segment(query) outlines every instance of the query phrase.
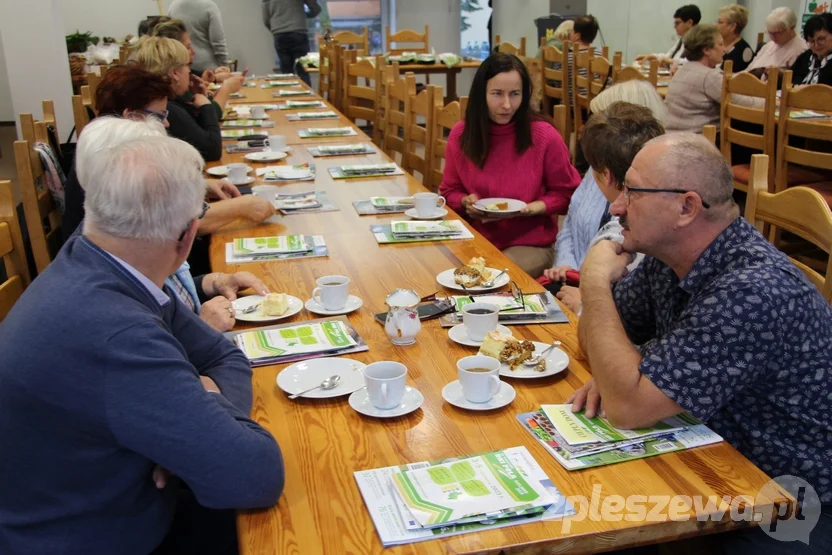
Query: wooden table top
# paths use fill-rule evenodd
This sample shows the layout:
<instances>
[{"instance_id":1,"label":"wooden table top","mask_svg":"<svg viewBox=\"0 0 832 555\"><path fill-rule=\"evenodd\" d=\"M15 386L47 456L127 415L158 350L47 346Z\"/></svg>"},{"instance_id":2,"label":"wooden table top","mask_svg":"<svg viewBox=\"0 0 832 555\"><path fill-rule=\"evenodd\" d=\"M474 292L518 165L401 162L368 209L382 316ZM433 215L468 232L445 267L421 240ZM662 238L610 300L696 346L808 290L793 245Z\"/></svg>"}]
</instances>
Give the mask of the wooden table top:
<instances>
[{"instance_id":1,"label":"wooden table top","mask_svg":"<svg viewBox=\"0 0 832 555\"><path fill-rule=\"evenodd\" d=\"M425 322L414 346L394 347L372 315L386 310L384 297L395 288L413 288L423 296L441 289L435 279L438 272L458 266L474 256L484 256L491 267L509 267L511 276L525 293L543 289L477 232L474 239L379 246L368 229L370 224L400 219L404 215L358 216L350 201L377 195L411 194L424 189L411 175L334 181L325 170L334 165L390 161L381 152L371 155L314 159L318 169L315 190L325 190L341 211L275 217L276 222L254 226L232 226L214 234L211 246L212 267L219 271L249 270L262 278L273 292L288 292L305 301L310 296L317 277L338 273L351 277L351 293L361 297L365 305L348 318L371 349L349 357L367 363L382 360L400 361L408 367L407 383L421 391L426 400L420 409L401 418L382 420L361 416L349 406L346 396L328 400L290 399L276 385L276 376L286 365L254 368L252 417L270 431L281 445L286 467L286 488L277 506L266 510L241 512L237 521L241 551L244 555L286 553L379 553L384 551L352 474L356 471L525 445L565 496L592 496L593 486L600 485L600 502L612 495L749 496L750 506L767 511L776 501L759 492L770 479L727 443L652 458L574 472L565 471L516 421L515 414L538 409L542 403L561 403L591 376L578 342L574 314L568 324L511 327L515 336L545 342L560 339L571 360L567 372L536 380L510 380L518 395L507 408L485 412L467 412L445 403L440 390L456 378L455 360L477 351L454 343L436 320ZM571 531L566 535L559 520L526 524L390 548L383 552L408 554L489 552L526 553L585 553L669 540L735 528L728 514L722 521L672 521L666 508L659 511L659 520L605 522L571 517ZM325 235L330 257L233 265L225 264L225 243L236 237L265 236L292 233ZM298 145L292 150L288 163L313 161L306 149ZM318 318L305 310L283 322L297 322ZM282 185L286 192L309 190L308 182ZM290 123L276 127L283 135L291 136ZM240 155L224 156L222 163L240 160ZM352 139L370 142L362 133ZM459 218L450 210L448 218Z\"/></svg>"}]
</instances>

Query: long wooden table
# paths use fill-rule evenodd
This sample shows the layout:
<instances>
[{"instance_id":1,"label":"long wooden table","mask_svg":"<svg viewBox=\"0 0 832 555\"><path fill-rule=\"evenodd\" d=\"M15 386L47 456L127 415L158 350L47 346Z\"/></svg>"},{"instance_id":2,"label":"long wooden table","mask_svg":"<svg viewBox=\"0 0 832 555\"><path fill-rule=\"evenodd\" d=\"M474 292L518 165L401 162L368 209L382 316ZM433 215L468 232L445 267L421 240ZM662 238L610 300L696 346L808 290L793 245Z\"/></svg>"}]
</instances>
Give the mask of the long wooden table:
<instances>
[{"instance_id":1,"label":"long wooden table","mask_svg":"<svg viewBox=\"0 0 832 555\"><path fill-rule=\"evenodd\" d=\"M369 230L369 224L397 219L403 215L358 216L350 201L377 195L411 194L424 189L411 175L334 182L325 169L333 165L389 161L383 153L353 157L314 158L318 168L315 189L326 191L341 211L280 217L276 223L245 227L235 226L214 234L211 247L213 269L223 271L248 270L260 276L274 292L288 292L304 300L309 299L317 277L338 273L351 277L351 293L361 297L365 305L348 316L371 350L350 357L365 363L382 360L400 361L408 367L407 383L422 392L426 400L418 411L394 420L366 418L349 407L346 396L328 400L290 399L276 385L276 377L285 364L254 369L252 417L272 433L283 451L287 486L278 504L270 509L241 512L237 521L241 554L434 553L591 553L729 530L748 524L731 522L729 513L709 521L706 511L687 510L690 520L671 520L666 507L658 511L658 522L647 518L613 521L570 517L571 530L564 534L562 521L538 522L383 549L353 476L354 471L481 452L521 445L526 446L564 495L592 497L594 487L600 487L599 503L613 496L748 496L748 505L763 512L790 500L785 492L773 498L760 491L769 478L727 443L641 460L574 472L565 471L516 421L515 414L535 410L543 403L561 403L591 376L578 342L574 315L568 324L512 327L515 336L545 342L558 338L571 359L567 372L536 380L510 380L518 397L506 408L487 412L470 412L450 406L441 396L442 387L456 378L455 360L477 351L452 342L436 320L425 323L415 345L403 348L392 345L372 314L385 311L384 297L395 288L412 288L423 295L442 289L434 278L439 272L458 266L473 256L484 256L491 267L506 268L525 293L542 289L477 232L474 240L378 245ZM324 234L331 254L324 258L231 265L225 264L225 243L236 237L266 236L291 233ZM320 140L295 140L289 164L313 160L306 149ZM309 122L286 122L281 113L270 112L280 133L290 137ZM309 182L281 186L286 191L309 190ZM300 321L318 318L305 310L287 321ZM342 142L370 141L362 132ZM265 94L252 95L249 101L272 102ZM224 156L222 164L242 159L239 154Z\"/></svg>"}]
</instances>

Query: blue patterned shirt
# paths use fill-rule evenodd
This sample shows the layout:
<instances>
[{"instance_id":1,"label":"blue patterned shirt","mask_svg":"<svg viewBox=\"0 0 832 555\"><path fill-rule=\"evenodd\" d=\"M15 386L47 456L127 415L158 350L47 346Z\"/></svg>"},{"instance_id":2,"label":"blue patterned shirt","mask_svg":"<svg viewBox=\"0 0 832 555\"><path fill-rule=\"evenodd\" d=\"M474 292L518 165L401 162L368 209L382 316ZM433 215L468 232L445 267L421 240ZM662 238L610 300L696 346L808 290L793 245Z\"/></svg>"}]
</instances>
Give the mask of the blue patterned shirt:
<instances>
[{"instance_id":1,"label":"blue patterned shirt","mask_svg":"<svg viewBox=\"0 0 832 555\"><path fill-rule=\"evenodd\" d=\"M642 264L615 287L614 296L625 330L644 356L639 370L675 402L702 420L772 477L788 474L805 478L817 491L823 503L832 503L832 376L832 308L796 266L743 218L737 218L703 253L681 282L669 266L649 256Z\"/></svg>"}]
</instances>

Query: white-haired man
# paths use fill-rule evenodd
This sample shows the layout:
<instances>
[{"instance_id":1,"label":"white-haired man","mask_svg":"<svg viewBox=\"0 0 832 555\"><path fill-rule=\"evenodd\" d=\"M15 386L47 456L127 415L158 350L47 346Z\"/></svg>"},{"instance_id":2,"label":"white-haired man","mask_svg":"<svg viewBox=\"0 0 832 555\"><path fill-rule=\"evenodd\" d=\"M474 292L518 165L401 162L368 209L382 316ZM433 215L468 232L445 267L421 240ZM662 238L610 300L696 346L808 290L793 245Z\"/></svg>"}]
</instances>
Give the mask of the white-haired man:
<instances>
[{"instance_id":1,"label":"white-haired man","mask_svg":"<svg viewBox=\"0 0 832 555\"><path fill-rule=\"evenodd\" d=\"M798 56L808 49L807 43L796 33L797 17L792 9L785 7L781 7L773 10L766 18L766 28L771 40L762 47L746 70L758 76L763 76L764 69L773 66L783 69L788 69L793 65Z\"/></svg>"},{"instance_id":2,"label":"white-haired man","mask_svg":"<svg viewBox=\"0 0 832 555\"><path fill-rule=\"evenodd\" d=\"M168 553L236 553L234 510L274 505L285 483L280 449L272 436L248 417L252 401L250 365L241 352L184 306L163 283L187 258L205 205L201 157L193 147L175 138L148 136L122 141L80 162L86 175L84 235L71 238L48 268L33 283L0 326L0 407L0 444L4 445L0 481L0 553L129 554ZM152 123L102 118L89 126L144 126ZM85 152L83 142L97 134L84 132L78 152Z\"/></svg>"},{"instance_id":3,"label":"white-haired man","mask_svg":"<svg viewBox=\"0 0 832 555\"><path fill-rule=\"evenodd\" d=\"M611 208L623 227L624 245L603 241L591 249L581 269L582 316L578 333L593 371L593 379L571 397L574 411L584 407L591 417L601 404L612 424L625 428L641 428L686 410L701 419L771 476L792 475L806 479L816 490L824 506L825 521L812 534L829 541L832 530L832 488L829 455L832 444L832 308L798 269L741 216L732 198L732 172L719 151L702 136L679 132L651 140L636 156L626 176L623 191ZM627 276L626 266L635 252L645 253L645 260Z\"/></svg>"}]
</instances>

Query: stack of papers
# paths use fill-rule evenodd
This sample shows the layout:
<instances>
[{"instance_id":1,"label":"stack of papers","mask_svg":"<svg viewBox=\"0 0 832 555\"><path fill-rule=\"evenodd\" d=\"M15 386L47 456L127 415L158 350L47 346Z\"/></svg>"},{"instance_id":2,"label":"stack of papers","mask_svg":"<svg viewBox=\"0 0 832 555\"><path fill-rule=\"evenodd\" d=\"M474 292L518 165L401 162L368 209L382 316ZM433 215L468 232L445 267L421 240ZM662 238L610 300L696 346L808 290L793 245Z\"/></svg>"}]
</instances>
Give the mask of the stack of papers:
<instances>
[{"instance_id":1,"label":"stack of papers","mask_svg":"<svg viewBox=\"0 0 832 555\"><path fill-rule=\"evenodd\" d=\"M395 236L400 237L443 236L455 236L463 234L464 228L458 220L444 220L442 221L392 221L391 226L392 232Z\"/></svg>"},{"instance_id":2,"label":"stack of papers","mask_svg":"<svg viewBox=\"0 0 832 555\"><path fill-rule=\"evenodd\" d=\"M315 192L309 192L288 194L278 194L274 203L275 207L283 211L290 211L302 209L318 208L322 206Z\"/></svg>"},{"instance_id":3,"label":"stack of papers","mask_svg":"<svg viewBox=\"0 0 832 555\"><path fill-rule=\"evenodd\" d=\"M239 238L230 243L226 243L226 262L230 264L246 262L328 256L328 250L323 236L286 235L288 236L281 236L250 238Z\"/></svg>"},{"instance_id":4,"label":"stack of papers","mask_svg":"<svg viewBox=\"0 0 832 555\"><path fill-rule=\"evenodd\" d=\"M374 154L376 151L370 145L363 143L359 143L357 144L328 145L323 145L316 147L308 147L307 149L312 155L317 157L336 156L346 155L369 154Z\"/></svg>"},{"instance_id":5,"label":"stack of papers","mask_svg":"<svg viewBox=\"0 0 832 555\"><path fill-rule=\"evenodd\" d=\"M348 328L344 321L331 320L317 323L307 323L283 326L277 329L259 330L239 333L234 338L236 344L253 364L260 365L297 360L314 355L341 353L358 345L358 341L353 337L354 329Z\"/></svg>"},{"instance_id":6,"label":"stack of papers","mask_svg":"<svg viewBox=\"0 0 832 555\"><path fill-rule=\"evenodd\" d=\"M294 96L311 96L314 94L310 91L298 89L296 90L285 90L285 89L271 95L274 98Z\"/></svg>"},{"instance_id":7,"label":"stack of papers","mask_svg":"<svg viewBox=\"0 0 832 555\"><path fill-rule=\"evenodd\" d=\"M313 100L311 101L288 101L283 104L277 106L279 110L289 110L305 108L327 108L327 105L323 102L319 100Z\"/></svg>"},{"instance_id":8,"label":"stack of papers","mask_svg":"<svg viewBox=\"0 0 832 555\"><path fill-rule=\"evenodd\" d=\"M332 167L328 170L331 176L336 179L342 179L368 177L372 177L394 175L403 175L404 171L395 163L383 163L379 164L352 165L337 167Z\"/></svg>"},{"instance_id":9,"label":"stack of papers","mask_svg":"<svg viewBox=\"0 0 832 555\"><path fill-rule=\"evenodd\" d=\"M221 127L226 128L253 127L263 127L261 128L274 127L276 122L261 120L235 119L237 120L228 120L222 122Z\"/></svg>"},{"instance_id":10,"label":"stack of papers","mask_svg":"<svg viewBox=\"0 0 832 555\"><path fill-rule=\"evenodd\" d=\"M569 470L588 468L648 457L660 454L721 442L722 438L689 414L685 413L661 421L651 428L635 430L624 430L613 427L604 417L587 418L583 411L573 413L569 404L557 405L543 405L539 411L518 415L518 420L555 458L564 467Z\"/></svg>"},{"instance_id":11,"label":"stack of papers","mask_svg":"<svg viewBox=\"0 0 832 555\"><path fill-rule=\"evenodd\" d=\"M414 207L415 203L413 197L396 197L371 197L370 200L371 205L377 210L383 212L387 211L392 212L402 212Z\"/></svg>"},{"instance_id":12,"label":"stack of papers","mask_svg":"<svg viewBox=\"0 0 832 555\"><path fill-rule=\"evenodd\" d=\"M286 116L289 121L307 120L330 119L337 119L339 118L338 114L330 110L325 111L315 112L299 112L296 114L290 114Z\"/></svg>"},{"instance_id":13,"label":"stack of papers","mask_svg":"<svg viewBox=\"0 0 832 555\"><path fill-rule=\"evenodd\" d=\"M512 296L510 292L500 292L473 296L474 301L468 296L450 296L457 310L443 315L439 318L441 327L451 327L462 322L462 307L472 302L483 302L497 305L500 309L498 320L504 325L525 325L569 322L568 319L550 292L528 293L523 293L522 304L519 299Z\"/></svg>"},{"instance_id":14,"label":"stack of papers","mask_svg":"<svg viewBox=\"0 0 832 555\"><path fill-rule=\"evenodd\" d=\"M301 83L296 79L285 79L281 80L270 81L261 85L261 88L273 88L289 86L296 86Z\"/></svg>"},{"instance_id":15,"label":"stack of papers","mask_svg":"<svg viewBox=\"0 0 832 555\"><path fill-rule=\"evenodd\" d=\"M359 488L384 546L403 544L457 534L563 517L575 514L574 509L558 490L525 447L514 447L483 454L355 472Z\"/></svg>"},{"instance_id":16,"label":"stack of papers","mask_svg":"<svg viewBox=\"0 0 832 555\"><path fill-rule=\"evenodd\" d=\"M351 127L337 127L333 128L311 128L298 130L298 134L300 138L314 138L340 136L354 136L358 133Z\"/></svg>"}]
</instances>

